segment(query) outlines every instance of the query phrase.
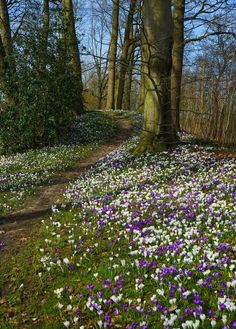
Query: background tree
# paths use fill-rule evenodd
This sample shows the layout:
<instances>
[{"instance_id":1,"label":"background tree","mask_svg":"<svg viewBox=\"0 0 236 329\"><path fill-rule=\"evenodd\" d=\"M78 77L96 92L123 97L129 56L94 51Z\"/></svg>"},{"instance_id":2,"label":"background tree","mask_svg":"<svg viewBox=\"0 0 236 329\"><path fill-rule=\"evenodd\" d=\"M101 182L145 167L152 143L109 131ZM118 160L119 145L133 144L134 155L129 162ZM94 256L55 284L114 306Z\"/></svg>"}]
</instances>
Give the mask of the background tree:
<instances>
[{"instance_id":1,"label":"background tree","mask_svg":"<svg viewBox=\"0 0 236 329\"><path fill-rule=\"evenodd\" d=\"M42 51L41 58L41 69L44 70L47 63L47 57L48 41L50 29L50 17L49 0L43 0L43 17L42 36L41 47Z\"/></svg>"},{"instance_id":2,"label":"background tree","mask_svg":"<svg viewBox=\"0 0 236 329\"><path fill-rule=\"evenodd\" d=\"M0 0L0 32L3 46L4 46L7 64L8 68L13 71L15 70L14 56L13 51L12 39L11 34L11 30L9 16L6 0Z\"/></svg>"},{"instance_id":3,"label":"background tree","mask_svg":"<svg viewBox=\"0 0 236 329\"><path fill-rule=\"evenodd\" d=\"M125 83L125 77L128 70L129 64L132 60L131 56L134 49L130 48L132 47L132 42L135 42L132 39L133 20L137 3L137 0L130 0L130 3L129 10L125 26L124 40L120 58L119 63L120 68L118 76L117 98L116 103L116 108L118 109L122 109L123 107L123 99Z\"/></svg>"},{"instance_id":4,"label":"background tree","mask_svg":"<svg viewBox=\"0 0 236 329\"><path fill-rule=\"evenodd\" d=\"M80 59L80 54L78 46L78 42L75 29L75 25L73 8L73 4L72 0L62 0L63 16L63 27L62 42L64 51L66 55L66 64L69 68L71 73L72 73L73 79L77 80L78 87L78 91L77 98L78 105L76 107L78 115L83 112L82 89L83 89L82 82L81 64Z\"/></svg>"},{"instance_id":5,"label":"background tree","mask_svg":"<svg viewBox=\"0 0 236 329\"><path fill-rule=\"evenodd\" d=\"M236 4L234 0L173 0L173 19L168 8L171 2L144 0L99 0L95 1L69 0L9 0L0 0L0 97L2 137L6 146L20 139L19 149L58 143L69 128L69 122L84 109L83 96L87 108L115 108L144 110L145 122L140 144L140 150L164 149L176 143L176 131L183 129L200 137L230 143L235 140L236 119L234 114L235 102L235 76L233 63L235 43L235 20ZM156 7L166 15L166 21L162 20L156 11ZM207 117L207 129L202 128ZM173 24L173 35L171 35L171 24ZM213 59L208 52L215 54ZM141 10L143 5L144 11L142 17ZM172 56L172 68L169 50ZM142 30L142 47L140 39ZM83 91L82 79L85 87Z\"/></svg>"},{"instance_id":6,"label":"background tree","mask_svg":"<svg viewBox=\"0 0 236 329\"><path fill-rule=\"evenodd\" d=\"M213 140L223 143L231 144L235 143L236 136L233 132L236 128L236 119L233 109L233 101L235 90L232 86L234 85L232 57L234 59L235 29L235 21L236 3L233 1L217 0L196 2L186 2L185 33L186 36L184 42L185 50L183 91L181 97L181 118L180 122L183 129L201 138ZM215 58L212 58L213 53Z\"/></svg>"},{"instance_id":7,"label":"background tree","mask_svg":"<svg viewBox=\"0 0 236 329\"><path fill-rule=\"evenodd\" d=\"M9 83L9 79L12 80L12 77L15 72L15 61L14 57L12 40L10 23L8 9L6 0L0 0L0 73L1 75L0 82L5 99L8 102L13 102L13 98L10 85Z\"/></svg>"},{"instance_id":8,"label":"background tree","mask_svg":"<svg viewBox=\"0 0 236 329\"><path fill-rule=\"evenodd\" d=\"M88 61L85 69L86 73L84 73L84 84L86 91L84 96L87 103L88 108L96 108L101 109L105 107L105 104L107 92L107 74L108 64L106 39L108 38L106 31L106 22L102 16L103 15L97 15L97 3L95 3L92 12L91 27L89 33L90 34L87 47L86 46L87 54L87 59L88 56L92 59Z\"/></svg>"},{"instance_id":9,"label":"background tree","mask_svg":"<svg viewBox=\"0 0 236 329\"><path fill-rule=\"evenodd\" d=\"M79 51L77 54L78 44L75 34L74 20L70 18L74 9L68 3L63 6L61 2L55 1L27 0L23 5L21 1L15 1L7 8L12 28L13 56L16 67L15 72L7 82L13 98L16 102L7 103L0 117L0 138L5 149L13 151L60 143L70 130L71 121L82 109L81 70L79 70ZM0 55L5 56L5 47L0 47ZM62 48L62 33L64 37L64 43ZM17 13L21 16L17 20ZM0 60L0 64L5 63Z\"/></svg>"},{"instance_id":10,"label":"background tree","mask_svg":"<svg viewBox=\"0 0 236 329\"><path fill-rule=\"evenodd\" d=\"M232 144L236 142L235 130L236 126L236 114L234 101L236 92L235 69L236 50L232 38L228 36L219 35L216 40L207 41L202 54L196 60L194 67L188 73L185 69L184 75L182 105L181 124L183 129L192 134L206 140L211 140L220 142L224 144Z\"/></svg>"},{"instance_id":11,"label":"background tree","mask_svg":"<svg viewBox=\"0 0 236 329\"><path fill-rule=\"evenodd\" d=\"M173 25L173 37L172 60L171 85L171 106L173 127L175 131L180 132L180 108L181 86L182 75L183 63L184 41L184 22L185 4L185 0L174 0Z\"/></svg>"},{"instance_id":12,"label":"background tree","mask_svg":"<svg viewBox=\"0 0 236 329\"><path fill-rule=\"evenodd\" d=\"M114 109L115 107L115 92L116 70L116 62L118 34L119 24L119 0L113 0L112 22L112 27L111 38L109 48L109 57L108 76L108 80L107 87L108 85L107 96L107 100L106 109Z\"/></svg>"}]
</instances>

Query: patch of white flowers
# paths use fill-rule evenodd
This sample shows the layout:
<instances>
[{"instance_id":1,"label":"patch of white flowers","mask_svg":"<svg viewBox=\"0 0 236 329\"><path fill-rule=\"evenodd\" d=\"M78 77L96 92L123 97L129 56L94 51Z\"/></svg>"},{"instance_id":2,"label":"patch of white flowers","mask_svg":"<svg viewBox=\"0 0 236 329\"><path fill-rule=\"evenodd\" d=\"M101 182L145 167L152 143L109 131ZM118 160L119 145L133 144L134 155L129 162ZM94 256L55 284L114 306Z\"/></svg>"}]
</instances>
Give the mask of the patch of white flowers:
<instances>
[{"instance_id":1,"label":"patch of white flowers","mask_svg":"<svg viewBox=\"0 0 236 329\"><path fill-rule=\"evenodd\" d=\"M43 248L47 256L41 259L44 266L50 267L60 280L65 275L65 285L72 286L74 293L66 292L61 297L61 303L66 305L68 301L72 308L63 312L62 321L68 321L71 327L76 326L107 328L117 327L126 328L217 328L224 325L234 325L236 311L235 294L236 277L235 262L235 253L236 209L235 205L236 161L226 158L217 161L212 150L197 146L183 146L171 152L164 152L157 155L147 154L139 158L134 158L129 154L138 142L134 137L117 150L99 161L92 169L69 185L64 195L66 200L74 205L69 211L61 208L55 210L44 235L52 241ZM73 320L78 309L78 321ZM52 259L55 264L51 266L48 257ZM61 260L60 267L57 260ZM55 248L59 251L56 255Z\"/></svg>"}]
</instances>

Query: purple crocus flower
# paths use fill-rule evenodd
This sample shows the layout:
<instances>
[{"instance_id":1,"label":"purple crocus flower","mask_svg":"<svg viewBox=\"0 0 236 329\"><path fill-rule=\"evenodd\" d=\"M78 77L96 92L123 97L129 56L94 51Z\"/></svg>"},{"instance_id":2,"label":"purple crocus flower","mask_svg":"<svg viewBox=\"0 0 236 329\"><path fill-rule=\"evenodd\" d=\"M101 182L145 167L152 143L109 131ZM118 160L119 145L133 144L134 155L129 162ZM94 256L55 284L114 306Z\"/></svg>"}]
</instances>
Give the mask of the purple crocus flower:
<instances>
[{"instance_id":1,"label":"purple crocus flower","mask_svg":"<svg viewBox=\"0 0 236 329\"><path fill-rule=\"evenodd\" d=\"M76 309L74 312L74 314L78 315L82 314L81 313L80 309Z\"/></svg>"},{"instance_id":2,"label":"purple crocus flower","mask_svg":"<svg viewBox=\"0 0 236 329\"><path fill-rule=\"evenodd\" d=\"M107 322L109 322L111 319L111 317L107 312L104 316L104 320Z\"/></svg>"},{"instance_id":3,"label":"purple crocus flower","mask_svg":"<svg viewBox=\"0 0 236 329\"><path fill-rule=\"evenodd\" d=\"M129 306L128 302L127 304L126 302L124 305L124 312L126 312L128 310Z\"/></svg>"},{"instance_id":4,"label":"purple crocus flower","mask_svg":"<svg viewBox=\"0 0 236 329\"><path fill-rule=\"evenodd\" d=\"M98 291L97 294L97 295L100 299L103 295L103 292L102 291Z\"/></svg>"},{"instance_id":5,"label":"purple crocus flower","mask_svg":"<svg viewBox=\"0 0 236 329\"><path fill-rule=\"evenodd\" d=\"M213 203L214 199L213 195L211 195L207 197L206 201L207 205L211 205Z\"/></svg>"},{"instance_id":6,"label":"purple crocus flower","mask_svg":"<svg viewBox=\"0 0 236 329\"><path fill-rule=\"evenodd\" d=\"M158 311L162 311L163 310L163 306L160 304L159 304L156 306Z\"/></svg>"},{"instance_id":7,"label":"purple crocus flower","mask_svg":"<svg viewBox=\"0 0 236 329\"><path fill-rule=\"evenodd\" d=\"M6 243L2 241L0 241L0 248L2 248L6 246Z\"/></svg>"},{"instance_id":8,"label":"purple crocus flower","mask_svg":"<svg viewBox=\"0 0 236 329\"><path fill-rule=\"evenodd\" d=\"M67 268L69 271L73 271L74 269L74 265L73 264L69 264L67 267Z\"/></svg>"},{"instance_id":9,"label":"purple crocus flower","mask_svg":"<svg viewBox=\"0 0 236 329\"><path fill-rule=\"evenodd\" d=\"M94 285L92 284L88 284L86 287L87 290L92 290L94 287Z\"/></svg>"},{"instance_id":10,"label":"purple crocus flower","mask_svg":"<svg viewBox=\"0 0 236 329\"><path fill-rule=\"evenodd\" d=\"M223 303L219 305L219 309L222 311L226 309L226 305Z\"/></svg>"},{"instance_id":11,"label":"purple crocus flower","mask_svg":"<svg viewBox=\"0 0 236 329\"><path fill-rule=\"evenodd\" d=\"M115 316L119 315L119 310L120 309L116 308L114 310L114 315L117 315Z\"/></svg>"}]
</instances>

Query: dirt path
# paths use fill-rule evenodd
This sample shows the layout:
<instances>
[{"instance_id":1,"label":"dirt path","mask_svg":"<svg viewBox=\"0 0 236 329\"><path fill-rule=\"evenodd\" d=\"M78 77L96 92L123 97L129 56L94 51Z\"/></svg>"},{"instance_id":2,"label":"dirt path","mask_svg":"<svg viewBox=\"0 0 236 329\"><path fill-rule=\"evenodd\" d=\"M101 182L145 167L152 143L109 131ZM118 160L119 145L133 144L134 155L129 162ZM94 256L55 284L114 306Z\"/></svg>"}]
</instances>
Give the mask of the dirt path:
<instances>
[{"instance_id":1,"label":"dirt path","mask_svg":"<svg viewBox=\"0 0 236 329\"><path fill-rule=\"evenodd\" d=\"M132 131L132 126L127 120L121 117L117 117L118 125L118 130L114 137L107 143L100 146L94 151L91 152L88 156L74 164L74 166L63 172L58 176L55 179L53 184L41 188L34 199L22 209L5 216L0 216L0 243L2 239L6 244L6 248L2 249L8 249L14 246L15 247L25 241L29 235L33 235L37 232L37 228L40 224L43 217L51 213L51 206L55 203L60 203L63 199L63 192L68 183L90 168L93 165L101 158L115 149L131 135Z\"/></svg>"}]
</instances>

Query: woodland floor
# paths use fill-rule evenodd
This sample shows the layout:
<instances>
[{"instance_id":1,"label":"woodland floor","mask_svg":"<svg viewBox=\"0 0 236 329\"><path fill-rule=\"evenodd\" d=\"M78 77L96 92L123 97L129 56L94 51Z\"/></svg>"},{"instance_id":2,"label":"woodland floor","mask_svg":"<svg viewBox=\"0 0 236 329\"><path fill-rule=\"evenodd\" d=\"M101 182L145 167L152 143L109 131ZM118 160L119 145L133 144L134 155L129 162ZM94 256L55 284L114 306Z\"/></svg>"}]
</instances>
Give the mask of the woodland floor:
<instances>
[{"instance_id":1,"label":"woodland floor","mask_svg":"<svg viewBox=\"0 0 236 329\"><path fill-rule=\"evenodd\" d=\"M46 186L41 187L34 198L29 201L22 209L15 211L3 216L0 215L0 236L4 235L4 240L6 243L7 247L1 250L1 258L5 254L7 254L25 242L29 236L33 236L37 231L38 225L40 225L42 218L51 213L51 206L54 204L60 204L63 200L63 192L68 183L86 171L100 159L114 150L131 136L132 130L131 122L121 117L117 117L118 126L118 130L114 137L108 142L100 146L83 159L78 161L71 167L65 171L61 172L54 180L53 183ZM216 158L220 159L226 157L236 159L236 153L231 151L215 151Z\"/></svg>"},{"instance_id":2,"label":"woodland floor","mask_svg":"<svg viewBox=\"0 0 236 329\"><path fill-rule=\"evenodd\" d=\"M113 326L120 328L158 329L170 327L166 325L176 320L178 328L192 327L202 329L214 327L218 329L236 327L235 289L236 285L235 188L235 153L196 145L184 144L175 150L154 155L148 154L138 158L131 156L131 151L138 141L136 137L129 139L133 131L131 123L123 117L117 116L118 130L109 142L100 146L70 168L56 177L53 183L40 188L35 196L21 209L0 217L0 248L2 239L4 244L0 251L0 328L58 329L63 327L94 328ZM91 293L104 310L103 316L92 311Z\"/></svg>"},{"instance_id":3,"label":"woodland floor","mask_svg":"<svg viewBox=\"0 0 236 329\"><path fill-rule=\"evenodd\" d=\"M121 117L117 116L118 130L114 137L108 142L100 146L83 159L78 161L78 162L66 171L60 173L54 180L53 184L41 187L34 198L30 200L26 206L22 209L15 211L4 216L0 216L0 237L4 236L4 240L6 243L6 247L0 251L1 253L1 258L12 252L17 251L28 238L34 236L37 232L39 226L43 217L50 214L52 204L60 204L63 200L63 192L68 183L86 171L100 159L117 148L123 142L131 136L132 132L132 127L129 121Z\"/></svg>"},{"instance_id":4,"label":"woodland floor","mask_svg":"<svg viewBox=\"0 0 236 329\"><path fill-rule=\"evenodd\" d=\"M54 179L52 184L49 184L40 188L35 196L21 209L0 217L0 240L4 239L5 247L0 249L0 254L2 273L0 288L0 309L3 308L4 316L4 326L0 320L0 328L28 328L27 323L32 316L28 313L32 303L28 301L33 293L37 296L41 293L34 291L34 281L31 271L34 265L34 255L33 249L40 236L39 232L42 220L47 219L51 212L51 208L53 204L60 204L63 200L63 192L68 184L76 178L85 172L100 159L117 148L121 144L131 136L132 132L132 125L130 121L120 116L116 116L118 127L116 134L112 137L110 141L101 145L97 148L89 153L85 158L77 161L73 166L62 172ZM24 264L24 271L30 277L27 288L22 296L15 296L14 290L16 291L18 275L22 261ZM33 324L31 320L30 328L42 328L41 319L36 318ZM36 298L35 304L37 304L37 297Z\"/></svg>"}]
</instances>

